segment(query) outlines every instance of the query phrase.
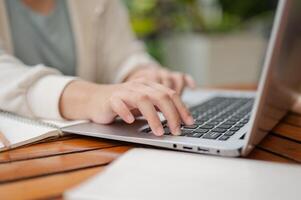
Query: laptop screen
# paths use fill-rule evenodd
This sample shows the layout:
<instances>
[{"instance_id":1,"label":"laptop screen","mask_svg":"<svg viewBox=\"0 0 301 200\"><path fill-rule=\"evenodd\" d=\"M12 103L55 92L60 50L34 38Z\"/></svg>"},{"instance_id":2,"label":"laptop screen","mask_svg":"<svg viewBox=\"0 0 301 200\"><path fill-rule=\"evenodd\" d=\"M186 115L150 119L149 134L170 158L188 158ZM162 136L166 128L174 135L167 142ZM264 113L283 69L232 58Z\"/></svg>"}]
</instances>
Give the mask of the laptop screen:
<instances>
[{"instance_id":1,"label":"laptop screen","mask_svg":"<svg viewBox=\"0 0 301 200\"><path fill-rule=\"evenodd\" d=\"M277 13L274 20L273 30L271 34L270 40L260 81L258 91L257 98L254 106L253 115L250 122L253 124L251 131L247 136L247 139L249 148L244 148L244 153L245 153L260 141L283 117L296 102L300 94L301 72L301 16L301 1L297 0L283 0L279 1Z\"/></svg>"}]
</instances>

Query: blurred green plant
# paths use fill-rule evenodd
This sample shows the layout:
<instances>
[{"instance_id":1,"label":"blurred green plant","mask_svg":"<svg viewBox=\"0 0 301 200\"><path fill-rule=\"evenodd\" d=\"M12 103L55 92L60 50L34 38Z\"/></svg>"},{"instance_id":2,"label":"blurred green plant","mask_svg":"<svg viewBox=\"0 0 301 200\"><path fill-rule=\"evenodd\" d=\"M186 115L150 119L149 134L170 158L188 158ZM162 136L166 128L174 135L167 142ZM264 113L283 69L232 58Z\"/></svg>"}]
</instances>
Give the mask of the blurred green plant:
<instances>
[{"instance_id":1,"label":"blurred green plant","mask_svg":"<svg viewBox=\"0 0 301 200\"><path fill-rule=\"evenodd\" d=\"M271 13L275 6L275 0L243 0L245 1L237 0L124 0L129 9L130 13L131 21L133 28L139 37L147 37L156 34L163 34L171 32L186 32L188 31L193 32L214 33L231 31L239 28L247 21L259 16L264 16ZM208 20L207 14L211 12L216 12L216 15L220 15L218 20Z\"/></svg>"},{"instance_id":2,"label":"blurred green plant","mask_svg":"<svg viewBox=\"0 0 301 200\"><path fill-rule=\"evenodd\" d=\"M249 21L256 19L261 19L270 16L275 8L275 4L276 0L124 0L129 10L131 22L133 28L138 37L144 40L151 54L160 61L161 59L160 44L158 39L163 35L180 32L193 32L207 34L223 33L238 30L244 26Z\"/></svg>"}]
</instances>

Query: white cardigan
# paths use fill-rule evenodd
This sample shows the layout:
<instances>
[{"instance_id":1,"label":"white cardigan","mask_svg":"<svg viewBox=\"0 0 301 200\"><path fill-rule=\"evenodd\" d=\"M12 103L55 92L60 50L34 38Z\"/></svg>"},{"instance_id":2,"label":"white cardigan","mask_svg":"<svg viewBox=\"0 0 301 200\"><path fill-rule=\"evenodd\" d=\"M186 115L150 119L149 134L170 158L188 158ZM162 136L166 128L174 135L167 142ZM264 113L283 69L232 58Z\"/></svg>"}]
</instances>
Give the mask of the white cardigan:
<instances>
[{"instance_id":1,"label":"white cardigan","mask_svg":"<svg viewBox=\"0 0 301 200\"><path fill-rule=\"evenodd\" d=\"M143 45L137 41L130 29L126 10L118 0L67 0L72 28L74 32L77 56L77 74L80 78L94 82L105 83L114 83L121 82L130 72L138 67L157 64L145 51ZM59 100L64 87L76 77L66 77L53 68L47 67L42 64L35 66L25 66L21 61L14 57L14 51L12 43L8 19L5 7L5 0L0 0L0 109L6 110L30 117L36 117L54 119L61 119L59 108Z\"/></svg>"}]
</instances>

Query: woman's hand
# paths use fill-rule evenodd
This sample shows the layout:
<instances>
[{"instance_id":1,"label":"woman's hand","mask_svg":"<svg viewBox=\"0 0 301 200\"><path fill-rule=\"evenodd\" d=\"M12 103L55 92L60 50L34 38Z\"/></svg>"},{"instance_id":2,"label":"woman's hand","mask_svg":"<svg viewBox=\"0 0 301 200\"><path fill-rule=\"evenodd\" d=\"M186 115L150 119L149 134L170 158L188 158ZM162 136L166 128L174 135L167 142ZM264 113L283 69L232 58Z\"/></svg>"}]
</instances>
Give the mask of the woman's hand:
<instances>
[{"instance_id":1,"label":"woman's hand","mask_svg":"<svg viewBox=\"0 0 301 200\"><path fill-rule=\"evenodd\" d=\"M147 120L154 134L160 136L164 134L164 131L158 115L157 110L161 111L167 120L170 129L173 134L178 135L181 133L180 127L181 121L188 125L193 124L193 119L177 92L160 84L140 79L135 79L135 80L120 84L112 85L100 85L82 81L75 81L70 83L64 90L60 103L62 116L68 119L89 119L96 123L107 124L113 122L117 116L121 117L126 123L133 123L136 115L141 114Z\"/></svg>"},{"instance_id":2,"label":"woman's hand","mask_svg":"<svg viewBox=\"0 0 301 200\"><path fill-rule=\"evenodd\" d=\"M181 94L184 88L187 86L191 88L195 88L196 87L196 83L190 75L181 73L179 72L172 72L168 70L161 67L153 67L155 68L150 67L146 67L146 68L139 69L130 74L126 81L129 81L142 78L146 80L155 81L153 82L159 83L169 88L174 90L179 94Z\"/></svg>"}]
</instances>

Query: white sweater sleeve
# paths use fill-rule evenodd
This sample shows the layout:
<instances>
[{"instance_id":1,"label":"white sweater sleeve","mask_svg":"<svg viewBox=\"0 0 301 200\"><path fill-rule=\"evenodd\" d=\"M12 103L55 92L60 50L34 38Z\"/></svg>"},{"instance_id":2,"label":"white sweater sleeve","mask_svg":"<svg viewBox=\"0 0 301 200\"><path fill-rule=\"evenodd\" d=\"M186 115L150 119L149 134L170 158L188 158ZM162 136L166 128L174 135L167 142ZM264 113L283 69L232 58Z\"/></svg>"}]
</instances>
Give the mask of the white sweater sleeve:
<instances>
[{"instance_id":1,"label":"white sweater sleeve","mask_svg":"<svg viewBox=\"0 0 301 200\"><path fill-rule=\"evenodd\" d=\"M5 53L4 51L0 49L0 109L10 111L25 116L52 119L60 119L62 118L59 111L59 99L65 87L70 81L74 80L74 77L67 77L62 75L59 71L42 65L32 66L27 66L14 57Z\"/></svg>"}]
</instances>

